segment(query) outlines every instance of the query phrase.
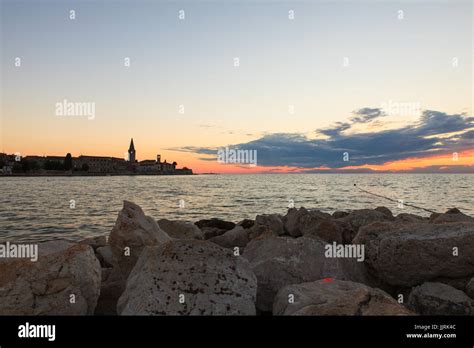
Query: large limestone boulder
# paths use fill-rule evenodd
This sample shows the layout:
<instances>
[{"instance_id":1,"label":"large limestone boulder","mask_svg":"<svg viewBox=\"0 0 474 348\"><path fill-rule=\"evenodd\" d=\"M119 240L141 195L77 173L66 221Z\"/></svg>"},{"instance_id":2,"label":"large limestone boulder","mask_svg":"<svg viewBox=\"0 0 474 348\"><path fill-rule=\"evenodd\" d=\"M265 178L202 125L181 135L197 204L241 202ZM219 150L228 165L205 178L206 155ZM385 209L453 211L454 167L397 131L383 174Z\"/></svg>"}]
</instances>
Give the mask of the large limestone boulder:
<instances>
[{"instance_id":1,"label":"large limestone boulder","mask_svg":"<svg viewBox=\"0 0 474 348\"><path fill-rule=\"evenodd\" d=\"M267 312L271 311L274 297L281 288L288 285L317 280L328 277L344 280L351 280L365 283L371 281L366 274L363 262L359 262L354 258L329 258L325 256L325 249L326 243L318 239L302 237L298 238L272 236L272 237L254 239L246 246L243 256L249 260L250 264L258 279L257 308L262 311Z\"/></svg>"},{"instance_id":2,"label":"large limestone boulder","mask_svg":"<svg viewBox=\"0 0 474 348\"><path fill-rule=\"evenodd\" d=\"M318 210L308 210L303 207L299 208L301 209L291 208L289 209L285 218L285 230L290 236L297 237L301 236L306 233L311 233L314 229L316 225L322 221L332 219L332 216L330 214L324 213Z\"/></svg>"},{"instance_id":3,"label":"large limestone boulder","mask_svg":"<svg viewBox=\"0 0 474 348\"><path fill-rule=\"evenodd\" d=\"M128 201L124 201L122 210L120 211L114 227L110 233L109 242L114 259L124 278L126 278L135 264L142 251L145 246L159 245L172 239L160 228L155 220L145 215L141 208L137 205Z\"/></svg>"},{"instance_id":4,"label":"large limestone boulder","mask_svg":"<svg viewBox=\"0 0 474 348\"><path fill-rule=\"evenodd\" d=\"M0 315L93 315L99 297L101 278L101 268L92 248L86 244L75 244L63 241L51 241L38 244L38 259L35 263L28 259L22 259L4 258L0 259Z\"/></svg>"},{"instance_id":5,"label":"large limestone boulder","mask_svg":"<svg viewBox=\"0 0 474 348\"><path fill-rule=\"evenodd\" d=\"M430 218L430 223L440 224L454 222L460 222L464 221L474 223L474 218L462 213L459 209L455 208L451 208L453 209L449 209L446 213L442 214L438 214L434 213Z\"/></svg>"},{"instance_id":6,"label":"large limestone boulder","mask_svg":"<svg viewBox=\"0 0 474 348\"><path fill-rule=\"evenodd\" d=\"M234 256L232 252L208 241L186 240L174 240L163 245L152 247L147 247L143 252L128 280L125 291L119 299L117 309L119 314L126 315L254 315L257 284L257 280L247 261L240 256Z\"/></svg>"},{"instance_id":7,"label":"large limestone boulder","mask_svg":"<svg viewBox=\"0 0 474 348\"><path fill-rule=\"evenodd\" d=\"M211 238L209 241L217 244L225 248L236 248L234 247L243 248L248 244L249 240L249 230L245 229L241 226L237 225L235 228L226 232L222 235Z\"/></svg>"},{"instance_id":8,"label":"large limestone boulder","mask_svg":"<svg viewBox=\"0 0 474 348\"><path fill-rule=\"evenodd\" d=\"M359 315L407 315L414 314L400 304L386 293L379 289L370 287L362 284L349 281L333 280L324 280L291 285L285 287L280 290L276 296L273 306L273 315L321 315L352 316Z\"/></svg>"},{"instance_id":9,"label":"large limestone boulder","mask_svg":"<svg viewBox=\"0 0 474 348\"><path fill-rule=\"evenodd\" d=\"M406 213L399 213L395 218L395 222L398 223L417 223L428 222L428 219L414 214Z\"/></svg>"},{"instance_id":10,"label":"large limestone boulder","mask_svg":"<svg viewBox=\"0 0 474 348\"><path fill-rule=\"evenodd\" d=\"M394 217L388 214L384 211L368 209L361 209L353 211L348 215L338 220L346 222L351 226L355 233L358 232L361 227L368 225L374 222L393 221Z\"/></svg>"},{"instance_id":11,"label":"large limestone boulder","mask_svg":"<svg viewBox=\"0 0 474 348\"><path fill-rule=\"evenodd\" d=\"M194 224L189 222L183 221L174 221L166 219L159 219L158 222L159 227L167 233L171 237L177 239L204 239L202 231Z\"/></svg>"},{"instance_id":12,"label":"large limestone boulder","mask_svg":"<svg viewBox=\"0 0 474 348\"><path fill-rule=\"evenodd\" d=\"M422 315L474 315L474 301L463 292L446 284L440 283L427 282L412 289L407 303L408 307Z\"/></svg>"},{"instance_id":13,"label":"large limestone boulder","mask_svg":"<svg viewBox=\"0 0 474 348\"><path fill-rule=\"evenodd\" d=\"M264 214L262 215L257 215L256 218L255 223L249 230L249 238L253 239L262 235L268 236L273 235L281 235L285 234L283 218L280 214Z\"/></svg>"},{"instance_id":14,"label":"large limestone boulder","mask_svg":"<svg viewBox=\"0 0 474 348\"><path fill-rule=\"evenodd\" d=\"M389 208L382 206L378 206L380 207L377 207L373 210L380 212L390 219L393 219L393 214Z\"/></svg>"},{"instance_id":15,"label":"large limestone boulder","mask_svg":"<svg viewBox=\"0 0 474 348\"><path fill-rule=\"evenodd\" d=\"M305 236L305 237L318 238L328 242L346 243L350 243L355 234L350 224L340 219L336 219L329 214L316 210L308 210L304 208L297 209L295 208L290 208L285 217L285 229L288 234L294 237Z\"/></svg>"},{"instance_id":16,"label":"large limestone boulder","mask_svg":"<svg viewBox=\"0 0 474 348\"><path fill-rule=\"evenodd\" d=\"M412 286L438 278L457 278L472 277L474 273L474 224L466 222L458 222L454 223L437 224L417 223L396 225L398 224L375 223L361 228L358 234L354 239L354 243L362 243L366 245L366 257L365 262L370 273L391 285L406 287Z\"/></svg>"},{"instance_id":17,"label":"large limestone boulder","mask_svg":"<svg viewBox=\"0 0 474 348\"><path fill-rule=\"evenodd\" d=\"M350 225L346 222L333 219L319 219L313 221L309 224L302 224L303 237L314 238L318 238L327 242L335 242L341 244L350 244L354 235L354 232Z\"/></svg>"}]
</instances>

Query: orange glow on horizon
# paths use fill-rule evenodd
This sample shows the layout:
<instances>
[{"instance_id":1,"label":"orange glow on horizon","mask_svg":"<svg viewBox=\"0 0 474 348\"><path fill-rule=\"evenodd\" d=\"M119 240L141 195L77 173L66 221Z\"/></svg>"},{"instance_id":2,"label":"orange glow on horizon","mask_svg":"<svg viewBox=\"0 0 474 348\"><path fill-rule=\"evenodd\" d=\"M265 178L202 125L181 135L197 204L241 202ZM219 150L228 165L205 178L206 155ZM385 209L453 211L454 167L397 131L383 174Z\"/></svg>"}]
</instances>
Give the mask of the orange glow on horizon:
<instances>
[{"instance_id":1,"label":"orange glow on horizon","mask_svg":"<svg viewBox=\"0 0 474 348\"><path fill-rule=\"evenodd\" d=\"M226 164L218 163L216 159L209 156L192 153L168 150L148 151L141 151L138 147L137 152L138 160L152 159L156 159L156 154L160 152L162 161L166 160L169 162L177 161L179 168L185 167L193 169L193 173L239 174L274 173L338 172L350 172L367 169L376 172L402 172L425 168L432 166L439 166L440 169L448 169L453 166L468 167L474 167L474 149L460 151L458 154L458 160L453 160L452 153L448 154L419 157L413 157L395 161L388 162L377 165L368 164L338 168L331 168L324 166L305 168L290 166L251 166L247 164ZM125 157L125 150L108 152L103 149L91 149L89 151L71 152L74 157L81 155ZM56 149L49 151L28 151L29 149L23 148L19 151L11 151L14 149L8 149L7 153L12 153L20 152L23 156L32 155L48 155L65 156L66 152ZM206 161L202 158L210 158Z\"/></svg>"},{"instance_id":2,"label":"orange glow on horizon","mask_svg":"<svg viewBox=\"0 0 474 348\"><path fill-rule=\"evenodd\" d=\"M402 160L387 162L381 165L370 165L350 166L342 168L340 170L363 169L370 169L376 171L391 171L395 172L404 171L408 171L421 168L426 168L432 166L442 166L446 167L455 166L465 166L469 167L474 166L474 150L465 150L457 154L457 160L453 159L455 158L454 153L450 154L408 158Z\"/></svg>"}]
</instances>

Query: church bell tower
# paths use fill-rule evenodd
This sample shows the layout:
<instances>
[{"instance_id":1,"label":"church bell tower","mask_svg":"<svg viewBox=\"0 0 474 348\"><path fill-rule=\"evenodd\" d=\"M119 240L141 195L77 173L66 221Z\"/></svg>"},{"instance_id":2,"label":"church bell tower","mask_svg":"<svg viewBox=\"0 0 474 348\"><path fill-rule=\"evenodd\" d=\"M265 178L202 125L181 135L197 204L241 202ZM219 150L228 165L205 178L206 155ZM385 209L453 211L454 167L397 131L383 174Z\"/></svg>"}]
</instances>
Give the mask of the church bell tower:
<instances>
[{"instance_id":1,"label":"church bell tower","mask_svg":"<svg viewBox=\"0 0 474 348\"><path fill-rule=\"evenodd\" d=\"M133 138L132 137L130 144L128 152L129 154L129 162L135 163L136 161L136 154L134 146Z\"/></svg>"}]
</instances>

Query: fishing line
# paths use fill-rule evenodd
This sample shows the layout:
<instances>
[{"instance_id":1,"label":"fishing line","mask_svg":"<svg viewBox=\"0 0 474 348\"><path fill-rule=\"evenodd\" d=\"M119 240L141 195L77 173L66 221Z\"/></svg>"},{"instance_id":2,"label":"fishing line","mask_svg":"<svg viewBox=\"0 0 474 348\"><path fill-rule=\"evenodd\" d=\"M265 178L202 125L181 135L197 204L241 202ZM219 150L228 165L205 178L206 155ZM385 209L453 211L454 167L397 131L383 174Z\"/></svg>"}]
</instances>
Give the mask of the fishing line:
<instances>
[{"instance_id":1,"label":"fishing line","mask_svg":"<svg viewBox=\"0 0 474 348\"><path fill-rule=\"evenodd\" d=\"M357 184L355 184L353 185L361 191L374 196L386 199L387 200L397 203L401 203L399 201L385 196L373 193L363 189L357 186ZM404 203L401 204L408 206L418 209L419 209L432 213L437 213L435 211L421 207L407 203L402 202Z\"/></svg>"}]
</instances>

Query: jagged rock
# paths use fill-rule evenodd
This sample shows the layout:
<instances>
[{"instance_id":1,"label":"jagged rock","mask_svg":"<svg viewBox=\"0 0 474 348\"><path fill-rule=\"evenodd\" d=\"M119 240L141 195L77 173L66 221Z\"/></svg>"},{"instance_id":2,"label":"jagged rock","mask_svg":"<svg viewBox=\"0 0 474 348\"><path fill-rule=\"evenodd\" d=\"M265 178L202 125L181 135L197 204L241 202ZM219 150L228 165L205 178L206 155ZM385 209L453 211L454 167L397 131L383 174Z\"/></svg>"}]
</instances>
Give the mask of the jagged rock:
<instances>
[{"instance_id":1,"label":"jagged rock","mask_svg":"<svg viewBox=\"0 0 474 348\"><path fill-rule=\"evenodd\" d=\"M235 227L235 223L216 218L211 218L213 219L206 219L195 222L195 225L201 229L201 230L206 227L209 228L216 228L218 229L227 231L232 229Z\"/></svg>"},{"instance_id":2,"label":"jagged rock","mask_svg":"<svg viewBox=\"0 0 474 348\"><path fill-rule=\"evenodd\" d=\"M95 256L91 246L84 244L75 244L64 241L52 241L38 244L38 259L35 263L28 259L20 259L4 258L0 259L0 314L5 315L89 315L93 314L99 297L101 278L101 268L99 262ZM72 295L74 295L75 303L71 303Z\"/></svg>"},{"instance_id":3,"label":"jagged rock","mask_svg":"<svg viewBox=\"0 0 474 348\"><path fill-rule=\"evenodd\" d=\"M237 224L238 226L242 226L244 229L248 229L254 226L255 222L254 220L248 219L244 219Z\"/></svg>"},{"instance_id":4,"label":"jagged rock","mask_svg":"<svg viewBox=\"0 0 474 348\"><path fill-rule=\"evenodd\" d=\"M262 235L283 235L285 232L284 227L284 223L282 220L282 216L278 214L264 214L262 215L257 215L256 218L255 223L249 230L249 238L253 239Z\"/></svg>"},{"instance_id":5,"label":"jagged rock","mask_svg":"<svg viewBox=\"0 0 474 348\"><path fill-rule=\"evenodd\" d=\"M366 283L371 281L366 274L363 262L358 262L353 258L325 258L325 249L326 243L318 239L303 237L297 238L272 236L270 237L253 239L246 247L242 257L247 258L258 280L257 303L257 309L266 312L271 311L274 296L283 286L305 282L312 281L327 277L332 277L344 280L351 280Z\"/></svg>"},{"instance_id":6,"label":"jagged rock","mask_svg":"<svg viewBox=\"0 0 474 348\"><path fill-rule=\"evenodd\" d=\"M474 271L474 224L465 222L455 222L457 223L435 224L420 223L406 224L398 224L376 223L362 227L353 242L365 244L366 248L365 252L366 256L365 262L370 273L391 285L408 287L441 277L452 278L473 277ZM458 248L458 255L454 256L455 248Z\"/></svg>"},{"instance_id":7,"label":"jagged rock","mask_svg":"<svg viewBox=\"0 0 474 348\"><path fill-rule=\"evenodd\" d=\"M126 278L134 266L144 247L151 245L159 245L172 239L160 228L155 220L145 215L141 208L137 205L128 201L124 201L123 208L119 213L118 217L109 237L109 243L114 258L114 262L120 270L123 277Z\"/></svg>"},{"instance_id":8,"label":"jagged rock","mask_svg":"<svg viewBox=\"0 0 474 348\"><path fill-rule=\"evenodd\" d=\"M422 315L470 315L474 314L474 301L463 292L452 287L446 284L428 282L412 289L407 303L408 307Z\"/></svg>"},{"instance_id":9,"label":"jagged rock","mask_svg":"<svg viewBox=\"0 0 474 348\"><path fill-rule=\"evenodd\" d=\"M359 228L366 225L370 224L374 222L392 221L394 220L393 216L386 215L386 213L375 210L367 209L362 209L358 210L355 210L345 217L339 220L349 223L354 231L358 232Z\"/></svg>"},{"instance_id":10,"label":"jagged rock","mask_svg":"<svg viewBox=\"0 0 474 348\"><path fill-rule=\"evenodd\" d=\"M101 247L97 248L96 253L96 255L99 260L102 267L105 267L109 268L114 266L114 259L111 248L109 245L108 245Z\"/></svg>"},{"instance_id":11,"label":"jagged rock","mask_svg":"<svg viewBox=\"0 0 474 348\"><path fill-rule=\"evenodd\" d=\"M280 290L276 296L273 306L273 315L348 315L352 316L357 315L407 315L414 314L400 304L386 293L379 289L370 287L359 283L348 281L334 280L328 281L323 279L317 281L291 285L285 287ZM292 304L290 298L294 301Z\"/></svg>"},{"instance_id":12,"label":"jagged rock","mask_svg":"<svg viewBox=\"0 0 474 348\"><path fill-rule=\"evenodd\" d=\"M468 283L466 286L466 294L472 298L473 300L474 298L474 278L472 278Z\"/></svg>"},{"instance_id":13,"label":"jagged rock","mask_svg":"<svg viewBox=\"0 0 474 348\"><path fill-rule=\"evenodd\" d=\"M103 236L96 236L98 237L87 238L79 242L79 244L85 244L89 245L95 250L99 248L100 247L104 247L107 243L107 239L105 235Z\"/></svg>"},{"instance_id":14,"label":"jagged rock","mask_svg":"<svg viewBox=\"0 0 474 348\"><path fill-rule=\"evenodd\" d=\"M189 222L183 221L174 221L166 219L161 219L157 221L160 228L166 232L170 237L177 239L204 239L202 231L194 224Z\"/></svg>"},{"instance_id":15,"label":"jagged rock","mask_svg":"<svg viewBox=\"0 0 474 348\"><path fill-rule=\"evenodd\" d=\"M209 241L217 244L225 248L232 248L236 247L243 248L248 244L249 240L249 231L241 226L237 225L235 228L226 232L222 235L211 238Z\"/></svg>"},{"instance_id":16,"label":"jagged rock","mask_svg":"<svg viewBox=\"0 0 474 348\"><path fill-rule=\"evenodd\" d=\"M464 221L474 223L474 218L462 213L459 209L455 208L451 208L453 209L449 209L446 213L442 214L435 214L437 213L432 214L430 218L430 222L436 224L440 224L454 222L462 222Z\"/></svg>"},{"instance_id":17,"label":"jagged rock","mask_svg":"<svg viewBox=\"0 0 474 348\"><path fill-rule=\"evenodd\" d=\"M147 247L143 252L127 282L126 290L120 298L117 307L118 312L123 315L254 315L257 284L256 278L246 260L239 256L234 256L232 252L208 241L186 240L174 240L163 245L152 247ZM180 303L180 299L184 299L184 303Z\"/></svg>"}]
</instances>

